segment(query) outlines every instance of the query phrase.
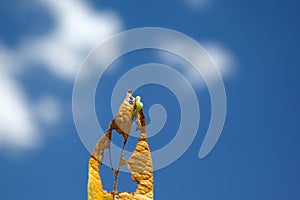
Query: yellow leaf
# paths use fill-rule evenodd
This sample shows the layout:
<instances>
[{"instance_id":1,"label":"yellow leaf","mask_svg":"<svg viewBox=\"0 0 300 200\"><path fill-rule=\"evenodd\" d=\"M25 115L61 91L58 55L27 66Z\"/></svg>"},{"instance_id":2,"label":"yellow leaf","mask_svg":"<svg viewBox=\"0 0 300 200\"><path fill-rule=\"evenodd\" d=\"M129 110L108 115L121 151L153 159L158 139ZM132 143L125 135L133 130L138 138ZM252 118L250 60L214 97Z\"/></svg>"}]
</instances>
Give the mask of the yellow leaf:
<instances>
[{"instance_id":1,"label":"yellow leaf","mask_svg":"<svg viewBox=\"0 0 300 200\"><path fill-rule=\"evenodd\" d=\"M123 136L124 142L123 151L124 149L132 127L133 113L137 106L132 103L134 99L131 90L129 90L114 119L110 124L109 128L104 136L98 141L89 161L89 169L88 192L88 200L114 200L117 195L119 200L153 200L154 182L152 160L151 154L146 133L146 121L144 116L143 109L139 108L137 121L138 126L137 130L141 132L139 140L133 153L127 162L121 154L119 165L117 170L113 169L114 175L115 176L114 191L110 192L103 189L99 169L103 159L105 149L109 149L112 136L112 130L114 130ZM132 176L132 180L137 183L137 188L134 193L126 192L120 192L116 191L118 176L120 168L127 164ZM139 105L142 105L138 100Z\"/></svg>"}]
</instances>

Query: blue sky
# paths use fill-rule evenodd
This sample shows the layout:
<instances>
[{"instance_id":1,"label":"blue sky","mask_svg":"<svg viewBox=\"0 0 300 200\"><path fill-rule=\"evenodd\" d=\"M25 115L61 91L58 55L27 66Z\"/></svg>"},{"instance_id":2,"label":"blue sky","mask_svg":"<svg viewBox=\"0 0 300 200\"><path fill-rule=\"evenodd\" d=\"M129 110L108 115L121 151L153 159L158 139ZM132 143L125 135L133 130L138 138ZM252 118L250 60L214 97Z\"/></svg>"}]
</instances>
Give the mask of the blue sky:
<instances>
[{"instance_id":1,"label":"blue sky","mask_svg":"<svg viewBox=\"0 0 300 200\"><path fill-rule=\"evenodd\" d=\"M300 25L299 17L300 5L299 1L257 1L220 1L216 0L144 1L111 2L107 1L38 1L24 2L20 0L0 2L0 178L0 200L25 199L86 199L87 169L89 153L79 139L72 117L72 89L75 75L83 59L92 48L109 36L120 31L138 27L155 26L177 30L199 41L207 50L220 69L225 84L227 96L227 118L220 140L210 154L202 160L198 159L198 153L209 123L210 111L209 95L206 88L194 86L200 103L201 119L197 136L190 147L181 158L166 168L155 172L155 199L281 199L295 200L300 198L300 160L299 107ZM169 64L180 71L182 64L176 62L177 58L165 56L154 51L147 50L128 54L118 63L113 64L100 82L96 96L96 108L100 123L105 128L113 117L107 105L113 85L124 72L139 64L154 62ZM146 115L149 119L147 107L155 103L162 103L168 113L166 125L158 134L149 140L151 149L158 149L168 143L176 133L179 118L178 103L168 89L154 85L141 87L136 93L142 95L146 108ZM122 174L120 178L120 190L131 190L135 187L124 182L129 179L129 174ZM104 187L110 189L110 169L103 166ZM163 93L163 98L156 98L159 93Z\"/></svg>"}]
</instances>

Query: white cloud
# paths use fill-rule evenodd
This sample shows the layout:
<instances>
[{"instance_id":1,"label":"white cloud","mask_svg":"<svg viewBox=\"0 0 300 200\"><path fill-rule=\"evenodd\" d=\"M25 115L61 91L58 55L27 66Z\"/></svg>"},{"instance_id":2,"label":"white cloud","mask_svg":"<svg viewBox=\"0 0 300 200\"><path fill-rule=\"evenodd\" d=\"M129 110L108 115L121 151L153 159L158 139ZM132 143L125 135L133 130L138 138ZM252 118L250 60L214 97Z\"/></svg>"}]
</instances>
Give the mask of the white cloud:
<instances>
[{"instance_id":1,"label":"white cloud","mask_svg":"<svg viewBox=\"0 0 300 200\"><path fill-rule=\"evenodd\" d=\"M236 59L232 53L226 48L216 42L203 42L203 46L210 57L219 71L222 77L226 78L232 75L235 71L237 63ZM162 59L169 65L179 69L189 80L193 85L202 87L205 84L202 78L196 72L191 66L187 66L188 64L182 58L168 53L160 52L159 51L158 56ZM174 45L171 47L180 51L188 52L188 54L196 60L199 66L203 66L201 69L204 75L205 74L207 79L216 80L216 75L215 71L211 68L204 66L210 66L209 63L204 63L208 61L196 52L199 52L191 47L187 48L182 46L176 41L168 41L168 45Z\"/></svg>"},{"instance_id":2,"label":"white cloud","mask_svg":"<svg viewBox=\"0 0 300 200\"><path fill-rule=\"evenodd\" d=\"M61 119L62 115L62 109L60 103L55 97L49 96L45 96L38 100L38 101L34 106L34 112L37 120L41 121L43 124L48 125L54 125Z\"/></svg>"},{"instance_id":3,"label":"white cloud","mask_svg":"<svg viewBox=\"0 0 300 200\"><path fill-rule=\"evenodd\" d=\"M207 8L210 4L212 0L185 0L186 4L192 9L200 9Z\"/></svg>"},{"instance_id":4,"label":"white cloud","mask_svg":"<svg viewBox=\"0 0 300 200\"><path fill-rule=\"evenodd\" d=\"M89 51L97 44L98 44L113 34L121 30L122 25L117 15L110 11L101 11L101 13L94 10L83 0L64 1L58 0L46 0L45 2L54 16L56 26L49 33L33 40L26 41L20 48L19 56L23 59L24 62L38 61L42 64L41 66L46 67L57 76L71 80L73 79L81 63ZM111 49L107 49L108 52L114 53L117 48L113 48Z\"/></svg>"},{"instance_id":5,"label":"white cloud","mask_svg":"<svg viewBox=\"0 0 300 200\"><path fill-rule=\"evenodd\" d=\"M36 145L37 139L37 127L33 120L32 112L28 109L30 107L25 95L23 92L21 87L14 80L11 75L6 72L2 69L0 72L0 135L0 146L8 147L15 147L30 148Z\"/></svg>"},{"instance_id":6,"label":"white cloud","mask_svg":"<svg viewBox=\"0 0 300 200\"><path fill-rule=\"evenodd\" d=\"M16 75L23 72L34 65L35 66L44 67L51 72L57 77L72 82L81 63L88 52L97 44L101 42L114 33L119 32L122 28L122 24L116 13L109 11L97 11L91 8L86 1L82 0L65 1L59 0L46 0L44 1L36 1L36 3L45 4L54 18L54 26L48 33L30 39L26 39L15 48L17 49L11 50L0 43L0 144L0 148L13 149L24 149L36 147L39 144L41 136L41 125L53 125L58 122L61 117L63 108L59 99L48 94L38 100L29 101L28 94L23 90L22 83L16 79ZM117 48L107 49L107 53L115 53Z\"/></svg>"},{"instance_id":7,"label":"white cloud","mask_svg":"<svg viewBox=\"0 0 300 200\"><path fill-rule=\"evenodd\" d=\"M227 77L233 74L237 65L237 61L235 57L232 52L228 49L217 43L213 43L211 42L209 43L204 43L204 46L206 50L218 68L221 73L221 74L223 77Z\"/></svg>"}]
</instances>

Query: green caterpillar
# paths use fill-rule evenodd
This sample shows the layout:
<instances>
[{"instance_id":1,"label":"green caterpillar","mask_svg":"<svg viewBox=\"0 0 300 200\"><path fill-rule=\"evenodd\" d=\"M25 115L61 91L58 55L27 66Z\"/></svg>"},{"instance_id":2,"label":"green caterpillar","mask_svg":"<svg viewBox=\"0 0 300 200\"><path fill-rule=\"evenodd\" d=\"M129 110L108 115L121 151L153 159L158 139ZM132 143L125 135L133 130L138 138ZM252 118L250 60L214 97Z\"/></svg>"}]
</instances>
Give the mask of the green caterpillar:
<instances>
[{"instance_id":1,"label":"green caterpillar","mask_svg":"<svg viewBox=\"0 0 300 200\"><path fill-rule=\"evenodd\" d=\"M143 103L139 101L141 100L140 96L137 96L135 99L135 103L136 107L134 111L133 110L132 118L135 118L140 111L143 107Z\"/></svg>"}]
</instances>

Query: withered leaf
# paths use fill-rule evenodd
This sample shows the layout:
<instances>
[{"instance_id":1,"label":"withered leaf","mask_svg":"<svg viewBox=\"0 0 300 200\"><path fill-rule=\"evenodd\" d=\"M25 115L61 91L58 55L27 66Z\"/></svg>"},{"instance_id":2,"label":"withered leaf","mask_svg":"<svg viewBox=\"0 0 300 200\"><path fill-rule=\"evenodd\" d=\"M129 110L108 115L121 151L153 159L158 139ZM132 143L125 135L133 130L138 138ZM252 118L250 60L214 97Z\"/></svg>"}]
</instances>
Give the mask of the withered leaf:
<instances>
[{"instance_id":1,"label":"withered leaf","mask_svg":"<svg viewBox=\"0 0 300 200\"><path fill-rule=\"evenodd\" d=\"M89 169L88 192L88 200L114 200L117 196L119 200L153 200L154 196L153 192L154 190L154 183L152 159L147 137L146 132L146 122L143 111L141 109L137 117L138 130L141 132L139 140L132 155L131 156L128 161L121 154L119 165L117 170L112 168L115 178L114 189L111 193L103 189L99 168L102 163L105 148L109 150L112 136L112 130L115 130L124 137L124 142L123 151L126 144L132 125L132 114L135 108L134 104L128 103L133 99L132 92L128 90L126 97L121 105L118 113L115 118L110 124L110 126L105 135L98 141L89 161ZM132 176L132 181L136 182L137 188L134 193L126 192L120 192L116 191L117 182L119 173L119 169L127 164Z\"/></svg>"}]
</instances>

